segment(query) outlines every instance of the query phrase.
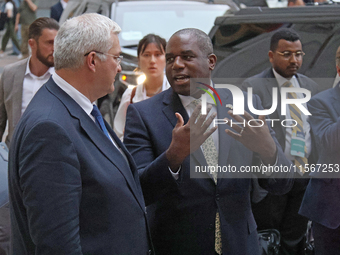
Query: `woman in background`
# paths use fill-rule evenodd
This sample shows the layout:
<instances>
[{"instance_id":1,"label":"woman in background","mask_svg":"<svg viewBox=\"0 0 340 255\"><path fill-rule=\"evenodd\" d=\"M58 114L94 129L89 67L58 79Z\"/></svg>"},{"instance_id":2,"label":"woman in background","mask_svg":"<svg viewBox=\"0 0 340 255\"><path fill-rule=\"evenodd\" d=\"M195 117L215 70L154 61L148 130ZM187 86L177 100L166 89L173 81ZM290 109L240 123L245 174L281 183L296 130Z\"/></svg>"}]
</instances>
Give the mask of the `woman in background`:
<instances>
[{"instance_id":1,"label":"woman in background","mask_svg":"<svg viewBox=\"0 0 340 255\"><path fill-rule=\"evenodd\" d=\"M15 22L14 11L15 7L16 9L14 2L11 0L6 0L5 9L5 11L3 12L7 13L7 20L5 24L5 27L6 31L4 35L3 36L0 54L0 58L4 56L4 52L8 43L9 39L11 39L13 44L19 49L20 49L20 45L19 45L14 29Z\"/></svg>"},{"instance_id":2,"label":"woman in background","mask_svg":"<svg viewBox=\"0 0 340 255\"><path fill-rule=\"evenodd\" d=\"M140 70L145 74L146 78L143 84L138 85L132 89L127 88L123 95L114 120L114 131L122 141L124 133L126 118L126 111L130 103L135 103L149 98L169 88L170 86L164 74L165 64L165 54L166 40L154 34L149 34L142 38L139 42L137 50L138 58L138 65Z\"/></svg>"}]
</instances>

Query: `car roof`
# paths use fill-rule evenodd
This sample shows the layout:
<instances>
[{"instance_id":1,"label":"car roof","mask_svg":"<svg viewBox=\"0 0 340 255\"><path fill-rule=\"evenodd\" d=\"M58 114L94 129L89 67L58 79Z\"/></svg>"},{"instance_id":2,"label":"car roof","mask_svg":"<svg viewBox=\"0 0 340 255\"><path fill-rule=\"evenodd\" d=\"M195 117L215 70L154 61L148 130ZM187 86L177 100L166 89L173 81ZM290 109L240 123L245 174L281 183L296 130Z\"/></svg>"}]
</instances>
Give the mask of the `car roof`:
<instances>
[{"instance_id":1,"label":"car roof","mask_svg":"<svg viewBox=\"0 0 340 255\"><path fill-rule=\"evenodd\" d=\"M335 52L339 46L340 30L340 5L328 5L326 6L316 6L281 8L250 8L244 9L232 15L229 14L218 17L215 21L215 26L210 32L209 36L213 39L214 51L218 58L218 62L212 74L212 78L235 78L235 84L239 84L246 78L257 74L272 65L268 60L268 53L271 37L278 29L286 27L294 29L299 35L301 39L303 49L306 54L299 72L317 81L321 90L330 88L333 84L336 73L335 64Z\"/></svg>"},{"instance_id":2,"label":"car roof","mask_svg":"<svg viewBox=\"0 0 340 255\"><path fill-rule=\"evenodd\" d=\"M173 0L159 1L153 0L155 1L150 0L142 1L143 0L135 1L132 0L128 1L118 2L118 5L157 5L172 5L176 4L181 5L206 5L207 3L195 1L187 1ZM113 3L115 3L114 1Z\"/></svg>"},{"instance_id":3,"label":"car roof","mask_svg":"<svg viewBox=\"0 0 340 255\"><path fill-rule=\"evenodd\" d=\"M174 0L168 0L164 1L160 0L149 0L145 1L141 0L117 1L113 0L69 0L68 4L61 16L59 23L61 24L69 18L80 15L84 13L88 13L95 12L100 13L106 16L110 16L109 10L116 4L119 6L138 6L163 5L161 6L173 5L186 6L183 8L190 8L190 6L195 7L207 6L207 5L216 7L221 6L229 6L226 0L226 4L209 4L206 2L202 2L202 0L196 1L186 0L182 1Z\"/></svg>"},{"instance_id":4,"label":"car roof","mask_svg":"<svg viewBox=\"0 0 340 255\"><path fill-rule=\"evenodd\" d=\"M283 23L287 22L302 23L317 23L336 22L340 22L340 5L328 5L326 6L313 6L299 7L277 8L258 7L254 7L243 9L238 12L234 14L227 14L216 18L215 25L233 24L248 23Z\"/></svg>"}]
</instances>

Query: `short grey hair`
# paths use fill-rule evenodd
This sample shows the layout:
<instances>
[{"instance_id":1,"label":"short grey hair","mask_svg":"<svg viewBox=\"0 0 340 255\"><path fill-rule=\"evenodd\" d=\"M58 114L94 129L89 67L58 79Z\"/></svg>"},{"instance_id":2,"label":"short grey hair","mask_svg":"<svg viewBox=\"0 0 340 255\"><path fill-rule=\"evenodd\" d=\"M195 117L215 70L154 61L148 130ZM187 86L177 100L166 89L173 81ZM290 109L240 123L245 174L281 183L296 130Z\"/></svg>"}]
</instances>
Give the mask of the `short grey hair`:
<instances>
[{"instance_id":1,"label":"short grey hair","mask_svg":"<svg viewBox=\"0 0 340 255\"><path fill-rule=\"evenodd\" d=\"M184 34L186 34L192 37L195 37L196 40L199 48L203 54L208 55L213 53L213 47L212 42L208 35L204 32L198 29L194 28L184 28L186 29L182 29L174 33L171 37L178 35L177 36Z\"/></svg>"},{"instance_id":2,"label":"short grey hair","mask_svg":"<svg viewBox=\"0 0 340 255\"><path fill-rule=\"evenodd\" d=\"M61 25L54 42L54 64L56 71L63 68L72 69L78 69L83 65L85 60L84 55L89 52L96 51L107 53L113 45L110 37L114 34L118 34L121 30L118 24L107 17L94 13L88 13L68 20ZM98 56L103 62L107 59L106 55L100 54Z\"/></svg>"}]
</instances>

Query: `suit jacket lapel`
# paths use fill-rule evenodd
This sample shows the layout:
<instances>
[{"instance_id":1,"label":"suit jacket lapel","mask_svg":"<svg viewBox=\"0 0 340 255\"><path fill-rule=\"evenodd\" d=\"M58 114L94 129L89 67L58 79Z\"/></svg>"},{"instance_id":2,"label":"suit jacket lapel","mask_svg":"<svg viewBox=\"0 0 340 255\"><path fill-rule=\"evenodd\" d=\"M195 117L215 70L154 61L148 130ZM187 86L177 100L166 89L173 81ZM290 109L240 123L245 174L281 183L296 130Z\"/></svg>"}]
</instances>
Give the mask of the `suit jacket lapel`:
<instances>
[{"instance_id":1,"label":"suit jacket lapel","mask_svg":"<svg viewBox=\"0 0 340 255\"><path fill-rule=\"evenodd\" d=\"M229 153L231 146L234 141L234 139L225 132L225 128L231 130L235 132L228 124L223 125L223 124L218 126L218 130L215 132L218 132L219 138L219 150L218 154L219 156L218 161L220 166L226 166L228 161ZM222 102L222 106L220 105L218 100L216 100L217 104L217 117L218 119L222 119L226 118L231 119L231 116L227 112L231 109L226 107L224 107L228 104L234 105L233 104L233 99L229 90L223 89L217 89L217 91L221 98Z\"/></svg>"},{"instance_id":2,"label":"suit jacket lapel","mask_svg":"<svg viewBox=\"0 0 340 255\"><path fill-rule=\"evenodd\" d=\"M278 96L277 94L278 99L278 103L276 111L280 119L280 122L284 120L285 118L285 116L281 115L281 94L280 89L278 85L277 81L275 77L272 69L270 68L266 76L267 80L266 88L268 93L268 97L271 98L273 98L273 93L272 95L273 88L278 88ZM286 134L286 129L281 125L280 125L282 132L285 137Z\"/></svg>"},{"instance_id":3,"label":"suit jacket lapel","mask_svg":"<svg viewBox=\"0 0 340 255\"><path fill-rule=\"evenodd\" d=\"M340 100L339 102L340 94L340 86L339 88L340 83L338 84L333 88L334 92L332 99L333 100L332 104L334 108L338 115L339 117L340 115Z\"/></svg>"},{"instance_id":4,"label":"suit jacket lapel","mask_svg":"<svg viewBox=\"0 0 340 255\"><path fill-rule=\"evenodd\" d=\"M79 119L81 126L88 135L92 141L101 152L112 162L125 178L133 193L144 212L145 207L143 200L141 191L137 187L135 177L132 172L130 167L131 163L131 157L129 163L126 159L122 154L122 153L106 136L95 123L95 122L90 119L83 110L81 114L77 114L77 111L73 112L70 111L73 116ZM118 137L114 133L109 125L106 122L106 126L111 136L120 148L124 147ZM127 153L125 150L125 156ZM69 111L71 109L68 107ZM77 105L81 110L81 108Z\"/></svg>"},{"instance_id":5,"label":"suit jacket lapel","mask_svg":"<svg viewBox=\"0 0 340 255\"><path fill-rule=\"evenodd\" d=\"M163 101L164 106L163 111L163 112L168 119L174 128L176 126L177 120L177 119L174 113L176 113L177 112L181 114L184 120L185 125L186 124L189 118L187 113L181 102L181 101L178 95L174 92L173 92L172 88L169 88L165 93Z\"/></svg>"},{"instance_id":6,"label":"suit jacket lapel","mask_svg":"<svg viewBox=\"0 0 340 255\"><path fill-rule=\"evenodd\" d=\"M310 83L308 83L308 80L307 80L300 75L301 74L296 74L296 77L298 81L300 87L308 90L311 92L311 96L313 96L318 92L316 88L312 87Z\"/></svg>"},{"instance_id":7,"label":"suit jacket lapel","mask_svg":"<svg viewBox=\"0 0 340 255\"><path fill-rule=\"evenodd\" d=\"M27 60L22 62L17 68L15 71L15 74L13 80L13 84L10 85L13 86L13 102L15 102L15 105L13 105L13 126L14 126L18 123L21 116L22 104L23 87L23 83L27 65L28 59Z\"/></svg>"},{"instance_id":8,"label":"suit jacket lapel","mask_svg":"<svg viewBox=\"0 0 340 255\"><path fill-rule=\"evenodd\" d=\"M134 166L134 164L131 157L127 157L130 162L128 163L122 154L110 140L106 136L76 102L60 88L56 85L51 78L46 85L49 91L50 91L57 97L58 97L68 110L73 117L79 120L80 125L87 134L98 149L112 162L125 178L141 207L144 212L145 208L141 191L137 187L135 177L130 169L129 163ZM124 148L123 151L125 150L125 155L128 154L125 148L119 139L114 133L106 122L106 126L112 137L118 145Z\"/></svg>"},{"instance_id":9,"label":"suit jacket lapel","mask_svg":"<svg viewBox=\"0 0 340 255\"><path fill-rule=\"evenodd\" d=\"M122 161L118 161L122 163L126 163L124 167L126 167L130 170L132 175L134 179L135 180L128 184L132 187L133 187L132 190L137 190L139 195L136 195L136 193L134 193L136 199L139 203L142 209L144 210L145 208L145 203L144 203L142 190L140 185L139 176L135 162L131 155L128 151L125 146L113 131L109 125L105 120L105 125L111 136L121 150L119 154L124 158L124 162ZM121 171L123 175L126 173ZM116 167L120 170L121 168ZM126 180L129 182L129 179ZM128 175L126 178L129 177ZM124 155L121 154L123 153Z\"/></svg>"}]
</instances>

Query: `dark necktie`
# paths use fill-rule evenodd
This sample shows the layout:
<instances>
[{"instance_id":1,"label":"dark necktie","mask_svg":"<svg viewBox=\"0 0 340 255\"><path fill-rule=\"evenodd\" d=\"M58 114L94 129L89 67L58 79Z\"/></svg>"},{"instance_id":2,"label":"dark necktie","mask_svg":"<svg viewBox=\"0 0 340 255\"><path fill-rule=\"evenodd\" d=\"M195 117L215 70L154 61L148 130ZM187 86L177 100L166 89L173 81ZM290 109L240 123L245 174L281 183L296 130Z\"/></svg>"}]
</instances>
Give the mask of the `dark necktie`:
<instances>
[{"instance_id":1,"label":"dark necktie","mask_svg":"<svg viewBox=\"0 0 340 255\"><path fill-rule=\"evenodd\" d=\"M109 139L119 151L122 155L126 161L129 166L129 162L125 154L119 146L114 140L114 137L112 140L111 137L109 135L108 130L106 129L104 121L102 116L97 106L95 105L93 105L93 109L91 113L91 115L95 117L95 120L97 124L98 124L100 128Z\"/></svg>"},{"instance_id":2,"label":"dark necktie","mask_svg":"<svg viewBox=\"0 0 340 255\"><path fill-rule=\"evenodd\" d=\"M108 131L105 126L103 118L97 106L95 105L93 105L93 109L91 113L92 116L94 116L96 122L107 137L111 140L110 136L109 135Z\"/></svg>"}]
</instances>

